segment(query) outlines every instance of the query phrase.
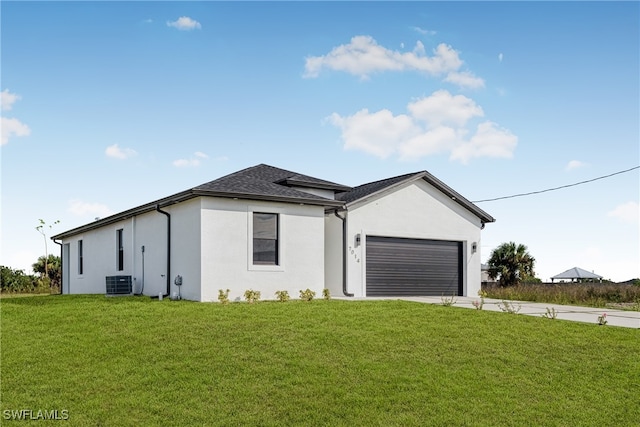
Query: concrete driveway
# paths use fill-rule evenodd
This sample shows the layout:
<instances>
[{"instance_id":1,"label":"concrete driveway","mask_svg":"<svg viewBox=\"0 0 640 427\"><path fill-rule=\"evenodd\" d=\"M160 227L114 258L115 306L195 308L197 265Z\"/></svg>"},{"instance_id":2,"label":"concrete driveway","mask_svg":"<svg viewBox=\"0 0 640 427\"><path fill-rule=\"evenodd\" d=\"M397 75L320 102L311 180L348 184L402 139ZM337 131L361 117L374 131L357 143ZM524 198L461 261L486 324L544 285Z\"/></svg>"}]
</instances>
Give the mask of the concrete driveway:
<instances>
[{"instance_id":1,"label":"concrete driveway","mask_svg":"<svg viewBox=\"0 0 640 427\"><path fill-rule=\"evenodd\" d=\"M515 308L520 308L518 314L540 317L547 313L547 308L556 310L558 319L596 324L598 323L598 317L606 313L607 326L615 326L640 329L640 312L588 307L561 305L520 301L507 301ZM417 302L436 304L443 305L443 298L439 297L390 297L386 298L361 298L364 300L387 299L398 299ZM473 301L481 301L479 297L474 298L466 297L454 297L454 302L453 306L471 309L475 309ZM483 310L500 312L504 311L499 307L504 305L502 300L492 299L486 298ZM342 299L354 299L352 298L339 298Z\"/></svg>"}]
</instances>

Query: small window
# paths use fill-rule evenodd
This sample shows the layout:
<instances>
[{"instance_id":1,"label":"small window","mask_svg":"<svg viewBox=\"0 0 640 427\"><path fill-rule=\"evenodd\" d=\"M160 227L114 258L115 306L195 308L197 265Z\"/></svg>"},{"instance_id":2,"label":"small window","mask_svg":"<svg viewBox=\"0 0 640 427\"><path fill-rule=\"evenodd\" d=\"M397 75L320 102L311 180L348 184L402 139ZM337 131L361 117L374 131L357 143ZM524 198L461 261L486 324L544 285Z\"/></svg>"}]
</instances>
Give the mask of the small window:
<instances>
[{"instance_id":1,"label":"small window","mask_svg":"<svg viewBox=\"0 0 640 427\"><path fill-rule=\"evenodd\" d=\"M78 243L78 274L82 275L83 273L83 240L79 240Z\"/></svg>"},{"instance_id":2,"label":"small window","mask_svg":"<svg viewBox=\"0 0 640 427\"><path fill-rule=\"evenodd\" d=\"M123 235L123 229L119 229L116 231L117 249L117 270L121 272L124 268L124 258Z\"/></svg>"},{"instance_id":3,"label":"small window","mask_svg":"<svg viewBox=\"0 0 640 427\"><path fill-rule=\"evenodd\" d=\"M278 230L278 214L266 213L261 213L253 212L253 265L279 265Z\"/></svg>"}]
</instances>

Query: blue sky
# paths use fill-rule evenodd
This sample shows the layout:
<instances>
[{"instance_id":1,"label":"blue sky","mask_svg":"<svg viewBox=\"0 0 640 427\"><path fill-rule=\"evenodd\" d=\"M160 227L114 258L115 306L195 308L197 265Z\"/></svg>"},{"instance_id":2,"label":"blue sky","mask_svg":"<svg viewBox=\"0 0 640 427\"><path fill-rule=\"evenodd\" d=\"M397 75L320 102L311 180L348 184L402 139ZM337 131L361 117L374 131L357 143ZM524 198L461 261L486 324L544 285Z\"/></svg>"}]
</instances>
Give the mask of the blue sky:
<instances>
[{"instance_id":1,"label":"blue sky","mask_svg":"<svg viewBox=\"0 0 640 427\"><path fill-rule=\"evenodd\" d=\"M2 176L2 265L27 269L44 250L43 238L35 230L39 218L62 221L52 229L53 234L186 189L261 162L351 186L406 173L427 170L472 201L550 188L586 180L639 165L640 3L471 2L346 3L98 2L2 2L1 6ZM555 192L477 204L498 220L484 229L481 248L483 261L502 241L524 243L536 259L536 273L544 280L575 265L620 282L640 275L638 208L640 185L638 169L609 178ZM49 242L49 251L60 252L57 246Z\"/></svg>"}]
</instances>

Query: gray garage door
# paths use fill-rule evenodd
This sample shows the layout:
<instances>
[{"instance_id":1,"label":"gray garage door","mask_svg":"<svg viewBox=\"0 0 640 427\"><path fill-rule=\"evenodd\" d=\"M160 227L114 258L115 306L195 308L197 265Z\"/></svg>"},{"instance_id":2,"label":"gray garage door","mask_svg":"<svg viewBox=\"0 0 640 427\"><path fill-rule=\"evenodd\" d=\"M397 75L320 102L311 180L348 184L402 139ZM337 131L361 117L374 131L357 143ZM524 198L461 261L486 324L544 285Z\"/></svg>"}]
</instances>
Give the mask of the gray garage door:
<instances>
[{"instance_id":1,"label":"gray garage door","mask_svg":"<svg viewBox=\"0 0 640 427\"><path fill-rule=\"evenodd\" d=\"M441 296L462 295L462 242L366 236L366 296Z\"/></svg>"}]
</instances>

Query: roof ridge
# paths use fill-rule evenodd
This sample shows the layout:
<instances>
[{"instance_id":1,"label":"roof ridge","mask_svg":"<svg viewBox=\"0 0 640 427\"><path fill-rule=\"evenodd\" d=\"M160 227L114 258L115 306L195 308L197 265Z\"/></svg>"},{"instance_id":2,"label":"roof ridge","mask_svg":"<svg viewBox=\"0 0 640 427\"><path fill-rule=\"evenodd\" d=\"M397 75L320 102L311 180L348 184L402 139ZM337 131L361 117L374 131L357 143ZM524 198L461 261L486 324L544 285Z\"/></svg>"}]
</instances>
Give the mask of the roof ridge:
<instances>
[{"instance_id":1,"label":"roof ridge","mask_svg":"<svg viewBox=\"0 0 640 427\"><path fill-rule=\"evenodd\" d=\"M375 181L373 181L366 183L353 187L355 189L366 185L370 185L380 183L382 182L396 179L406 177L418 175L423 173L427 171L418 171L420 172L409 173L387 178L382 179Z\"/></svg>"}]
</instances>

